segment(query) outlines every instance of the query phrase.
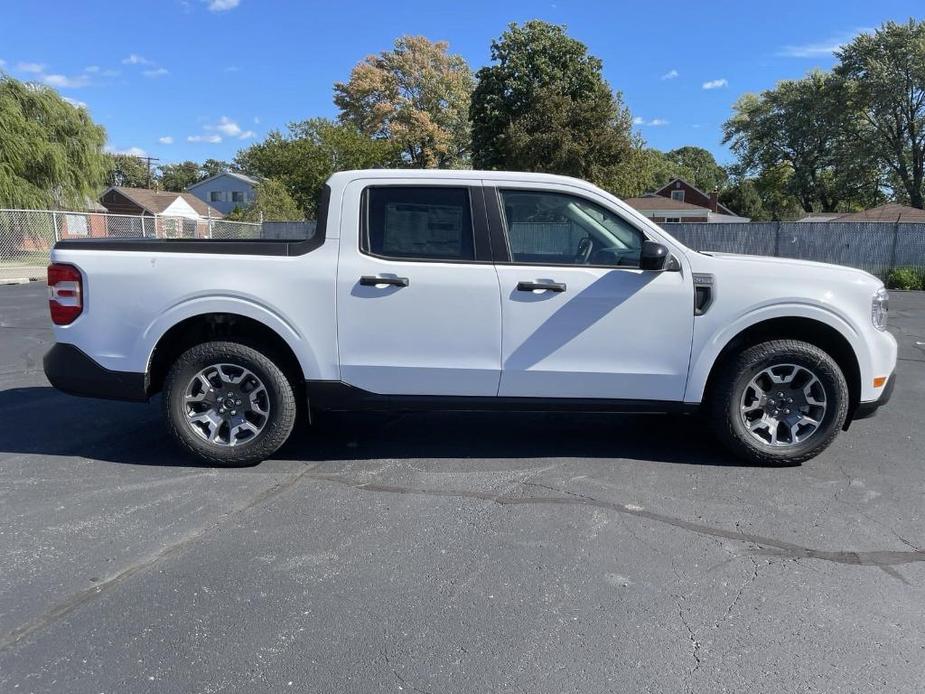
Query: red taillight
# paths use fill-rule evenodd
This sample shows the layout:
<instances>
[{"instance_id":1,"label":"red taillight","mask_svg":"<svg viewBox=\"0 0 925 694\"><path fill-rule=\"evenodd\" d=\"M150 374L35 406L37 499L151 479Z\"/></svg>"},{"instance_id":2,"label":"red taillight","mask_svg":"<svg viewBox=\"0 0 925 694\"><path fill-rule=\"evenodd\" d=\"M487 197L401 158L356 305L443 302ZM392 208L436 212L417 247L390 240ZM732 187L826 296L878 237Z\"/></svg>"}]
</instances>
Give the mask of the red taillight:
<instances>
[{"instance_id":1,"label":"red taillight","mask_svg":"<svg viewBox=\"0 0 925 694\"><path fill-rule=\"evenodd\" d=\"M57 325L67 325L73 322L82 312L83 302L82 281L80 271L72 265L55 263L48 266L47 274L48 280L49 305L52 322Z\"/></svg>"}]
</instances>

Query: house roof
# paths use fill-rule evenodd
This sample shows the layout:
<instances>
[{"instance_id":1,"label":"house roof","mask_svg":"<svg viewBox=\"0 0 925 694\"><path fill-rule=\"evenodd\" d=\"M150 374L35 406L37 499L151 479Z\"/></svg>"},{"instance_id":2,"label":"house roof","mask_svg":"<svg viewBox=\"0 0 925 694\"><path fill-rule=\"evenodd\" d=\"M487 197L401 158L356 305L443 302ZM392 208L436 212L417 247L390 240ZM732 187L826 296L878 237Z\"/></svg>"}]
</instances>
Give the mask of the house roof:
<instances>
[{"instance_id":1,"label":"house roof","mask_svg":"<svg viewBox=\"0 0 925 694\"><path fill-rule=\"evenodd\" d=\"M666 210L684 210L699 211L705 213L710 212L709 208L673 199L658 195L649 195L641 197L627 198L622 201L639 211Z\"/></svg>"},{"instance_id":2,"label":"house roof","mask_svg":"<svg viewBox=\"0 0 925 694\"><path fill-rule=\"evenodd\" d=\"M891 222L925 222L925 210L894 203L890 203L859 212L844 214L837 217L832 221L845 222L864 222L868 221Z\"/></svg>"},{"instance_id":3,"label":"house roof","mask_svg":"<svg viewBox=\"0 0 925 694\"><path fill-rule=\"evenodd\" d=\"M660 194L677 181L681 182L690 188L709 199L710 195L688 181L680 177L673 177L670 181L660 188L656 189L656 194ZM717 202L717 213L735 216L739 216L721 203Z\"/></svg>"},{"instance_id":4,"label":"house roof","mask_svg":"<svg viewBox=\"0 0 925 694\"><path fill-rule=\"evenodd\" d=\"M182 193L162 191L147 189L114 186L106 191L114 190L151 214L160 214L180 197L186 202L202 217L223 218L222 213L191 193Z\"/></svg>"},{"instance_id":5,"label":"house roof","mask_svg":"<svg viewBox=\"0 0 925 694\"><path fill-rule=\"evenodd\" d=\"M255 185L260 182L254 178L241 173L228 171L224 171L197 182L191 185L186 188L187 191L202 185L215 179L225 176L230 176L238 179L251 185Z\"/></svg>"}]
</instances>

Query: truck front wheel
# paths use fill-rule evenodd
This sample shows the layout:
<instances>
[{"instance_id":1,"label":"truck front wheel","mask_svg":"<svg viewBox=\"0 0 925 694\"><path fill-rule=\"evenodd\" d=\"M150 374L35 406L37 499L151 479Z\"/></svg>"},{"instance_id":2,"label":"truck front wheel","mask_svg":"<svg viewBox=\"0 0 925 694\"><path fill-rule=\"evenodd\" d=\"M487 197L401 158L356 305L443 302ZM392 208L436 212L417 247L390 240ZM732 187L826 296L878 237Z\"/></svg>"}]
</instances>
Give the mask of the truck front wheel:
<instances>
[{"instance_id":1,"label":"truck front wheel","mask_svg":"<svg viewBox=\"0 0 925 694\"><path fill-rule=\"evenodd\" d=\"M291 432L296 418L296 403L291 383L275 363L257 350L237 342L217 341L197 345L183 353L171 367L166 377L163 395L164 414L169 430L180 446L204 462L220 466L239 466L257 463L272 455L287 439Z\"/></svg>"},{"instance_id":2,"label":"truck front wheel","mask_svg":"<svg viewBox=\"0 0 925 694\"><path fill-rule=\"evenodd\" d=\"M736 454L754 462L769 464L796 464L816 456L832 442L843 425L848 412L849 392L843 373L830 355L812 344L794 340L773 340L753 346L723 365L713 393L712 418L720 439Z\"/></svg>"}]
</instances>

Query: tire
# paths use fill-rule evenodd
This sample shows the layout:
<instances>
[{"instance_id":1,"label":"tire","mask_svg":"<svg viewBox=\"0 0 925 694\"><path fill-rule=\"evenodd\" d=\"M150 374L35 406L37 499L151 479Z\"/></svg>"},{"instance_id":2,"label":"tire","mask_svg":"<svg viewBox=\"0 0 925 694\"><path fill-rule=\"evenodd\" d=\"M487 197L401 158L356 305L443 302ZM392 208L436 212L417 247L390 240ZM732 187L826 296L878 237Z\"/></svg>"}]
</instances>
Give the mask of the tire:
<instances>
[{"instance_id":1,"label":"tire","mask_svg":"<svg viewBox=\"0 0 925 694\"><path fill-rule=\"evenodd\" d=\"M849 391L844 375L832 357L814 345L797 340L774 340L755 345L725 363L715 385L710 406L711 418L719 438L734 454L754 463L776 465L794 465L813 458L830 445L845 422L849 404Z\"/></svg>"},{"instance_id":2,"label":"tire","mask_svg":"<svg viewBox=\"0 0 925 694\"><path fill-rule=\"evenodd\" d=\"M207 464L225 467L245 466L258 463L275 453L289 437L296 419L297 407L292 384L275 362L252 347L230 341L216 341L197 345L184 352L170 368L165 380L162 404L168 429L181 448Z\"/></svg>"}]
</instances>

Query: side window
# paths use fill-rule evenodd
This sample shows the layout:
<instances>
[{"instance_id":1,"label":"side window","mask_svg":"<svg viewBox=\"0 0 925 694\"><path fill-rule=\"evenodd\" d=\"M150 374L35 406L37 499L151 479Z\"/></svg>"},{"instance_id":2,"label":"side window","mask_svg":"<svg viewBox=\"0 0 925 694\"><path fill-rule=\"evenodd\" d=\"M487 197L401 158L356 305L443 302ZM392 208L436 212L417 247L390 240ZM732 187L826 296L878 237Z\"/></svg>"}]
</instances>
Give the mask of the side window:
<instances>
[{"instance_id":1,"label":"side window","mask_svg":"<svg viewBox=\"0 0 925 694\"><path fill-rule=\"evenodd\" d=\"M366 192L365 228L361 234L361 250L377 256L396 259L447 260L474 260L475 256L471 208L468 189L464 188L440 187L414 187L384 186L368 188Z\"/></svg>"},{"instance_id":2,"label":"side window","mask_svg":"<svg viewBox=\"0 0 925 694\"><path fill-rule=\"evenodd\" d=\"M501 197L513 262L556 265L600 265L618 267L638 267L642 243L645 239L641 232L616 214L590 201L571 195L551 192L518 190L502 190Z\"/></svg>"}]
</instances>

